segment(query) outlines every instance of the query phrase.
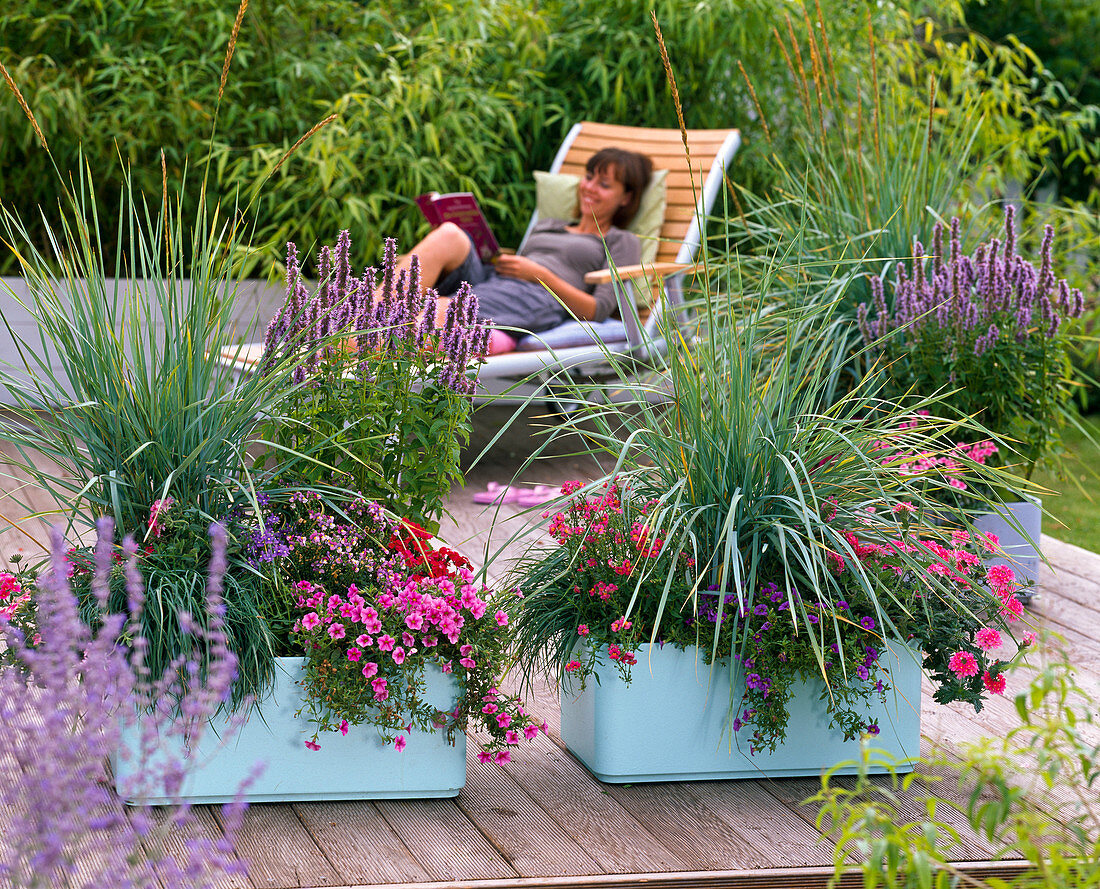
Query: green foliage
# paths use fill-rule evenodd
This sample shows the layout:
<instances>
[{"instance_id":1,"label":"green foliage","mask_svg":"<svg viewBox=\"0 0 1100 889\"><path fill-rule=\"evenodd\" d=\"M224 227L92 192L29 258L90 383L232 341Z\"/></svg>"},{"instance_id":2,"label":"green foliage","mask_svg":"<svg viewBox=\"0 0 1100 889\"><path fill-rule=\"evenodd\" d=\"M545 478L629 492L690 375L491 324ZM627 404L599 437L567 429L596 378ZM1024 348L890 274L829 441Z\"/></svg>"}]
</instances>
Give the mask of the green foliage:
<instances>
[{"instance_id":1,"label":"green foliage","mask_svg":"<svg viewBox=\"0 0 1100 889\"><path fill-rule=\"evenodd\" d=\"M266 274L292 239L307 253L350 227L362 263L379 252L385 236L411 246L426 225L411 200L426 190L473 190L505 243L517 243L534 201L530 170L547 167L569 126L582 119L647 126L676 126L656 48L648 7L631 0L595 3L590 0L456 0L448 4L356 4L335 0L256 0L247 9L237 42L238 66L219 100L224 41L233 27L232 9L219 0L201 0L183 5L167 0L82 2L33 0L0 17L0 55L34 111L61 170L74 168L79 146L97 171L121 156L132 164L136 191L151 194L160 190L159 150L165 148L170 186L186 188L193 204L198 186L183 177L184 161L214 163L210 188L251 203L257 235L241 248L246 272ZM742 59L763 96L790 97L791 85L780 55L759 49L770 44L775 18L771 0L709 0L693 4L664 0L654 4L678 75L686 122L691 127L745 126L748 138L736 174L744 184L770 180L753 132L747 88L736 75L735 59ZM51 169L16 102L0 104L0 189L27 220L54 204ZM823 0L822 12L839 34L860 33L863 12L844 0ZM333 113L338 117L280 164L300 135ZM105 238L113 241L114 196L104 195ZM839 39L833 49L839 65L857 61ZM215 108L221 122L212 138Z\"/></svg>"},{"instance_id":2,"label":"green foliage","mask_svg":"<svg viewBox=\"0 0 1100 889\"><path fill-rule=\"evenodd\" d=\"M1097 21L1096 7L1092 0L1068 0L1052 5L1030 0L1008 4L975 1L966 4L967 25L989 40L1011 45L1017 41L1033 53L1023 67L1033 107L1053 123L1079 113L1082 106L1093 106L1091 122L1073 139L1052 141L1035 159L1039 168L1035 179L1042 183L1054 181L1062 198L1095 202L1100 188L1100 167L1097 162L1096 142L1100 133L1100 56L1100 47L1094 38Z\"/></svg>"},{"instance_id":3,"label":"green foliage","mask_svg":"<svg viewBox=\"0 0 1100 889\"><path fill-rule=\"evenodd\" d=\"M939 753L904 779L892 770L887 781L871 780L863 769L852 787L833 781L832 771L824 777L822 790L808 802L820 805L816 826L836 832L835 879L853 869L862 874L864 886L945 887L963 884L981 889L1011 889L1095 886L1100 879L1100 835L1097 831L1100 782L1100 746L1096 742L1096 699L1076 683L1072 664L1067 659L1051 662L1036 673L1028 688L1014 699L1019 722L1002 737L989 738L963 749L961 762ZM1024 864L1015 876L984 879L974 873L964 877L954 858L961 839L943 812L960 811L974 830L993 846L992 860L1023 854ZM959 805L934 792L945 773L956 777L965 802ZM912 821L902 813L909 805L900 794L915 793L923 816ZM862 763L866 767L872 755L865 747Z\"/></svg>"}]
</instances>

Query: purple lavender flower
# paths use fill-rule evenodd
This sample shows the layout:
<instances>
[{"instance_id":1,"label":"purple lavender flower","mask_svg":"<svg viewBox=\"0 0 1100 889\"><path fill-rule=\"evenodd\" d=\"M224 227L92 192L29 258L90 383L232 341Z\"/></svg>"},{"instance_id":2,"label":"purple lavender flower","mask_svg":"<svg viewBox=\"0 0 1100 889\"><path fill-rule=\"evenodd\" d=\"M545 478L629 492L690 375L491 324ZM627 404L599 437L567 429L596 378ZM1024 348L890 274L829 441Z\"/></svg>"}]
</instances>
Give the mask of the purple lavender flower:
<instances>
[{"instance_id":1,"label":"purple lavender flower","mask_svg":"<svg viewBox=\"0 0 1100 889\"><path fill-rule=\"evenodd\" d=\"M175 857L168 849L168 836L187 831L191 812L185 805L168 811L168 817L156 819L139 809L128 816L115 797L103 764L119 748L122 723L138 724L143 732L142 751L155 750L157 734L181 737L184 731L201 732L213 710L200 707L220 704L228 692L234 660L226 645L219 597L211 591L211 628L201 631L197 644L209 648L218 667L196 695L190 721L176 719L171 706L157 695L176 688L189 671L180 663L167 675L153 678L136 668L118 641L125 616L106 614L96 633L78 618L76 601L69 588L63 538L53 531L51 565L36 582L38 644L30 643L5 622L0 627L9 654L23 669L9 665L0 670L0 724L9 756L0 767L0 803L6 811L21 813L9 825L0 862L0 885L32 885L161 886L172 889L220 885L221 875L239 871L232 849L243 814L243 803L226 810L225 836L219 840L191 839ZM179 763L160 764L154 777L179 785L185 770ZM98 523L99 551L111 552L112 523L108 519ZM141 603L141 578L131 574L128 581L130 601ZM214 552L224 554L224 541L215 540Z\"/></svg>"}]
</instances>

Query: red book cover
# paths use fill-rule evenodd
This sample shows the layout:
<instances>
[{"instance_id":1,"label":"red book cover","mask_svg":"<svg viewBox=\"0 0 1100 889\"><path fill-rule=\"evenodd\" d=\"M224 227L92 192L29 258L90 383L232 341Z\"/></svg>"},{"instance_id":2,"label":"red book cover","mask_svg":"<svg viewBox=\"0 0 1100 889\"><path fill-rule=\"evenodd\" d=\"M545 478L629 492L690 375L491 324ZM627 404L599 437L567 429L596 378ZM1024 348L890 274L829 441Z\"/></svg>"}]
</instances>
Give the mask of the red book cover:
<instances>
[{"instance_id":1,"label":"red book cover","mask_svg":"<svg viewBox=\"0 0 1100 889\"><path fill-rule=\"evenodd\" d=\"M482 261L489 262L502 250L473 194L468 192L444 194L432 192L417 197L416 202L427 220L434 227L448 221L455 223L472 238Z\"/></svg>"}]
</instances>

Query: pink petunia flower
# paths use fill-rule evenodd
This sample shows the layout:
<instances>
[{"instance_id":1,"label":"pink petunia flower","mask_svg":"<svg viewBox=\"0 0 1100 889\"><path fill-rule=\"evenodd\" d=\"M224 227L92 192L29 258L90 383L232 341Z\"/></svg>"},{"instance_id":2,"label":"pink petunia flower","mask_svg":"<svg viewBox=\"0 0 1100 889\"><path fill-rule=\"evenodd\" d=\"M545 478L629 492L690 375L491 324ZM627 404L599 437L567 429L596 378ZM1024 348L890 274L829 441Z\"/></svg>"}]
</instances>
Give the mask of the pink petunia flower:
<instances>
[{"instance_id":1,"label":"pink petunia flower","mask_svg":"<svg viewBox=\"0 0 1100 889\"><path fill-rule=\"evenodd\" d=\"M397 751L400 752L404 750L406 746L407 741L404 735L398 735L394 742L394 746Z\"/></svg>"},{"instance_id":2,"label":"pink petunia flower","mask_svg":"<svg viewBox=\"0 0 1100 889\"><path fill-rule=\"evenodd\" d=\"M301 621L301 625L304 630L308 631L314 629L322 622L316 612L310 612L303 617Z\"/></svg>"},{"instance_id":3,"label":"pink petunia flower","mask_svg":"<svg viewBox=\"0 0 1100 889\"><path fill-rule=\"evenodd\" d=\"M523 730L524 738L529 741L533 740L537 737L540 727L530 724L525 726Z\"/></svg>"},{"instance_id":4,"label":"pink petunia flower","mask_svg":"<svg viewBox=\"0 0 1100 889\"><path fill-rule=\"evenodd\" d=\"M362 668L362 674L365 678L369 679L377 674L379 669L377 662L367 662Z\"/></svg>"},{"instance_id":5,"label":"pink petunia flower","mask_svg":"<svg viewBox=\"0 0 1100 889\"><path fill-rule=\"evenodd\" d=\"M499 751L493 756L493 760L497 765L502 765L511 761L510 751L504 750L503 751Z\"/></svg>"},{"instance_id":6,"label":"pink petunia flower","mask_svg":"<svg viewBox=\"0 0 1100 889\"><path fill-rule=\"evenodd\" d=\"M402 647L398 646L392 651L392 657L394 662L399 665L403 664L406 658L406 652Z\"/></svg>"},{"instance_id":7,"label":"pink petunia flower","mask_svg":"<svg viewBox=\"0 0 1100 889\"><path fill-rule=\"evenodd\" d=\"M502 610L498 610L495 615L494 618L496 622L499 626L506 626L509 621L508 615Z\"/></svg>"},{"instance_id":8,"label":"pink petunia flower","mask_svg":"<svg viewBox=\"0 0 1100 889\"><path fill-rule=\"evenodd\" d=\"M514 730L508 730L505 735L505 740L508 745L518 745L520 741L520 735Z\"/></svg>"},{"instance_id":9,"label":"pink petunia flower","mask_svg":"<svg viewBox=\"0 0 1100 889\"><path fill-rule=\"evenodd\" d=\"M352 662L357 662L360 660L362 652L358 648L352 647L347 650L347 659Z\"/></svg>"},{"instance_id":10,"label":"pink petunia flower","mask_svg":"<svg viewBox=\"0 0 1100 889\"><path fill-rule=\"evenodd\" d=\"M506 712L500 712L495 717L499 728L508 728L511 723L512 719L511 715Z\"/></svg>"},{"instance_id":11,"label":"pink petunia flower","mask_svg":"<svg viewBox=\"0 0 1100 889\"><path fill-rule=\"evenodd\" d=\"M340 723L339 730L343 736L347 736L349 728L349 724L346 719Z\"/></svg>"},{"instance_id":12,"label":"pink petunia flower","mask_svg":"<svg viewBox=\"0 0 1100 889\"><path fill-rule=\"evenodd\" d=\"M321 748L319 744L312 740L306 740L304 743L307 748L313 751L317 751Z\"/></svg>"},{"instance_id":13,"label":"pink petunia flower","mask_svg":"<svg viewBox=\"0 0 1100 889\"><path fill-rule=\"evenodd\" d=\"M337 640L345 638L346 633L343 625L338 623L332 623L328 629L328 633L333 640Z\"/></svg>"},{"instance_id":14,"label":"pink petunia flower","mask_svg":"<svg viewBox=\"0 0 1100 889\"><path fill-rule=\"evenodd\" d=\"M478 761L482 763L487 763L491 762L492 758L492 754L488 751L479 751L477 755Z\"/></svg>"}]
</instances>

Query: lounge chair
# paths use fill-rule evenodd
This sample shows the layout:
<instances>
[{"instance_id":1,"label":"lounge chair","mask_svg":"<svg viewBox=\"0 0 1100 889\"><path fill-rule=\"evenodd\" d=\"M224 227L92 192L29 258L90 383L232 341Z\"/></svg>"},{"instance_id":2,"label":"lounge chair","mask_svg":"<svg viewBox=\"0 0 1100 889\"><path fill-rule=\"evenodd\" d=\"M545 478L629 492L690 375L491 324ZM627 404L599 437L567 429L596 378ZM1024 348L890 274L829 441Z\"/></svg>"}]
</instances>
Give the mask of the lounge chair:
<instances>
[{"instance_id":1,"label":"lounge chair","mask_svg":"<svg viewBox=\"0 0 1100 889\"><path fill-rule=\"evenodd\" d=\"M619 303L618 317L599 324L571 320L551 330L522 337L516 351L490 356L479 370L479 387L483 395L515 402L539 395L553 396L556 382L561 384L563 374L574 380L608 373L611 362L622 357L644 362L664 350L663 321L681 305L685 273L690 272L702 240L705 219L722 188L724 173L740 144L739 130L687 130L691 167L680 130L643 128L582 122L571 128L552 164L550 174L583 175L585 162L595 151L610 145L646 153L654 160L655 176L632 228L643 240L643 260L641 265L592 273L586 279L590 285L614 279ZM529 224L524 241L555 194L539 180L539 206ZM650 210L651 229L645 231L646 210ZM568 181L559 184L567 194Z\"/></svg>"},{"instance_id":2,"label":"lounge chair","mask_svg":"<svg viewBox=\"0 0 1100 889\"><path fill-rule=\"evenodd\" d=\"M608 374L615 359L648 360L663 351L662 322L682 304L682 281L694 262L703 237L704 221L722 188L724 173L740 145L739 130L687 130L690 166L680 130L644 128L583 122L570 129L551 166L549 178L537 175L540 207L549 215L543 204L575 198L575 186L559 177L583 175L586 160L601 147L616 146L646 153L654 162L655 175L631 228L643 239L643 260L641 265L592 273L585 279L591 284L615 279L620 316L599 324L571 320L549 331L522 337L516 351L488 357L479 370L480 396L517 402L540 396L555 398L555 383ZM262 343L253 343L225 355L243 374L249 372L262 355ZM539 218L539 207L532 216L524 241Z\"/></svg>"}]
</instances>

